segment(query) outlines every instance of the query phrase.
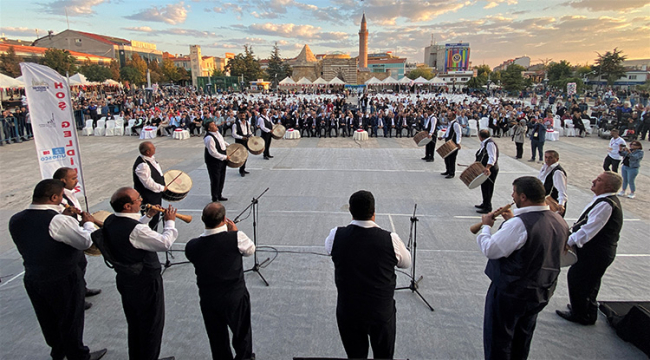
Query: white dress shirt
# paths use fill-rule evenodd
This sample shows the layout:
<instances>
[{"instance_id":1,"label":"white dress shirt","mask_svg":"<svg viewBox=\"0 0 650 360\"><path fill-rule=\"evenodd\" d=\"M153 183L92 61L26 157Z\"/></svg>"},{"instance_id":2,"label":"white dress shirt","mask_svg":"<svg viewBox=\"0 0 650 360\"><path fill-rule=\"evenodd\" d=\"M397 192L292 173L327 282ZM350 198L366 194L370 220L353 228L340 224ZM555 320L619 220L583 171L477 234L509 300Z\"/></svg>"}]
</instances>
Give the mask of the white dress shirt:
<instances>
[{"instance_id":1,"label":"white dress shirt","mask_svg":"<svg viewBox=\"0 0 650 360\"><path fill-rule=\"evenodd\" d=\"M70 204L64 197L63 201L69 205L74 207L80 210L82 210L81 205L77 197L76 198L76 194L73 190L69 190L66 188L64 188L64 195L70 200Z\"/></svg>"},{"instance_id":2,"label":"white dress shirt","mask_svg":"<svg viewBox=\"0 0 650 360\"><path fill-rule=\"evenodd\" d=\"M612 213L612 207L608 202L604 201L596 205L589 213L587 223L580 227L580 229L570 235L567 244L570 246L576 246L580 249L597 234L605 225L609 219ZM585 208L582 213L589 208L595 201L601 198L616 194L612 192L599 195L594 197L590 203Z\"/></svg>"},{"instance_id":3,"label":"white dress shirt","mask_svg":"<svg viewBox=\"0 0 650 360\"><path fill-rule=\"evenodd\" d=\"M398 262L396 267L403 268L408 268L411 264L411 256L398 234L391 232L391 238L396 257ZM329 234L325 241L325 246L327 253L331 255L332 250L337 228L333 228ZM374 221L369 220L365 221L357 220L352 220L350 224L364 228L379 227Z\"/></svg>"},{"instance_id":4,"label":"white dress shirt","mask_svg":"<svg viewBox=\"0 0 650 360\"><path fill-rule=\"evenodd\" d=\"M244 139L245 137L250 135L248 123L244 121L244 123L242 126L241 122L237 123L232 124L232 137L239 140ZM239 124L242 130L243 136L238 135L237 132L237 124Z\"/></svg>"},{"instance_id":5,"label":"white dress shirt","mask_svg":"<svg viewBox=\"0 0 650 360\"><path fill-rule=\"evenodd\" d=\"M452 128L452 126L455 133L456 139L455 141L457 145L461 143L462 136L462 132L461 127L458 121L454 120L450 125L445 134L445 139L448 140L453 140L451 139L450 138L450 132L451 134L450 128Z\"/></svg>"},{"instance_id":6,"label":"white dress shirt","mask_svg":"<svg viewBox=\"0 0 650 360\"><path fill-rule=\"evenodd\" d=\"M136 167L135 172L136 175L145 188L155 193L159 193L164 191L164 185L156 183L153 179L151 175L151 170L146 162L148 162L152 164L154 168L158 171L161 176L164 175L160 166L153 156L149 157L142 155L141 157L145 162L141 163Z\"/></svg>"},{"instance_id":7,"label":"white dress shirt","mask_svg":"<svg viewBox=\"0 0 650 360\"><path fill-rule=\"evenodd\" d=\"M215 158L222 161L226 161L227 155L222 154L217 151L216 146L214 139L210 136L205 136L204 143L210 155ZM222 135L218 132L208 132L216 138L219 143L220 148L225 150L229 144L224 140Z\"/></svg>"},{"instance_id":8,"label":"white dress shirt","mask_svg":"<svg viewBox=\"0 0 650 360\"><path fill-rule=\"evenodd\" d=\"M433 135L436 131L437 125L437 119L434 115L430 115L425 121L424 128L426 129L428 126L429 122L431 122L431 128L429 132L429 135Z\"/></svg>"},{"instance_id":9,"label":"white dress shirt","mask_svg":"<svg viewBox=\"0 0 650 360\"><path fill-rule=\"evenodd\" d=\"M142 216L138 213L115 213L115 216L131 218L140 222L132 231L129 237L129 241L135 248L155 252L169 250L178 236L178 232L175 228L175 220L168 220L164 221L164 228L162 233L159 233L151 229L148 225L148 222L152 219L146 216Z\"/></svg>"},{"instance_id":10,"label":"white dress shirt","mask_svg":"<svg viewBox=\"0 0 650 360\"><path fill-rule=\"evenodd\" d=\"M257 125L261 130L267 133L272 131L272 129L267 128L264 120L266 119L266 120L270 121L266 116L262 115L261 114L258 118Z\"/></svg>"},{"instance_id":11,"label":"white dress shirt","mask_svg":"<svg viewBox=\"0 0 650 360\"><path fill-rule=\"evenodd\" d=\"M564 206L568 199L567 190L567 178L563 171L556 171L553 176L553 185L558 192L558 203ZM557 162L549 166L545 163L538 174L538 179L544 183L545 183L547 177L551 172L551 171L557 167L559 163Z\"/></svg>"},{"instance_id":12,"label":"white dress shirt","mask_svg":"<svg viewBox=\"0 0 650 360\"><path fill-rule=\"evenodd\" d=\"M61 207L59 205L37 204L31 204L29 207L30 210L53 210L59 213L52 218L49 227L49 235L55 240L73 247L74 248L80 250L87 250L92 244L92 242L90 234L96 230L92 222L85 222L81 228L79 225L79 221L74 217L66 215L60 214Z\"/></svg>"},{"instance_id":13,"label":"white dress shirt","mask_svg":"<svg viewBox=\"0 0 650 360\"><path fill-rule=\"evenodd\" d=\"M487 146L488 161L487 164L490 165L494 166L497 160L497 153L495 144L492 141L488 142L489 137L481 142L481 146L480 147L479 152L481 151Z\"/></svg>"},{"instance_id":14,"label":"white dress shirt","mask_svg":"<svg viewBox=\"0 0 650 360\"><path fill-rule=\"evenodd\" d=\"M625 141L625 140L620 137L616 138L616 139L612 137L610 140L609 147L613 150L609 150L608 155L610 157L615 160L621 160L621 157L619 153L620 149L620 145L627 145Z\"/></svg>"},{"instance_id":15,"label":"white dress shirt","mask_svg":"<svg viewBox=\"0 0 650 360\"><path fill-rule=\"evenodd\" d=\"M237 231L238 248L240 252L243 256L250 256L254 254L256 248L253 242L245 233L241 231ZM225 225L212 229L205 229L203 233L199 236L205 237L219 233L228 231L227 225L223 224Z\"/></svg>"},{"instance_id":16,"label":"white dress shirt","mask_svg":"<svg viewBox=\"0 0 650 360\"><path fill-rule=\"evenodd\" d=\"M549 206L529 206L520 209L518 208L513 210L515 217L505 221L499 230L495 234L491 234L491 227L487 225L482 226L481 231L477 237L477 242L483 254L489 259L497 259L510 256L515 251L523 247L527 240L528 235L524 223L517 215L532 212L549 210Z\"/></svg>"}]
</instances>

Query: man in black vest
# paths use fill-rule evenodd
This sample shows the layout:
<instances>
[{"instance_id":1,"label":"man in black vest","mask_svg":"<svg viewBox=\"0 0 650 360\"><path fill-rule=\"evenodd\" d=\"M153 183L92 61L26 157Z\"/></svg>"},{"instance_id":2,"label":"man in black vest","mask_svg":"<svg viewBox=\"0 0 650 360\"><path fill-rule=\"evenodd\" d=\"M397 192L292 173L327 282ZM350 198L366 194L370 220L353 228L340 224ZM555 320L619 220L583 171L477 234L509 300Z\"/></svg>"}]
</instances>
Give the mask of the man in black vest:
<instances>
[{"instance_id":1,"label":"man in black vest","mask_svg":"<svg viewBox=\"0 0 650 360\"><path fill-rule=\"evenodd\" d=\"M229 328L233 335L232 344L236 355L234 359L253 359L252 342L250 297L244 279L242 256L251 256L255 251L255 245L242 231L238 231L236 225L226 217L226 209L220 203L210 203L203 209L202 220L205 225L205 231L200 237L190 240L185 247L186 258L194 265L199 291L200 305L209 339L213 359L233 359L232 352L229 343Z\"/></svg>"},{"instance_id":2,"label":"man in black vest","mask_svg":"<svg viewBox=\"0 0 650 360\"><path fill-rule=\"evenodd\" d=\"M51 179L40 181L35 187L31 207L12 216L9 223L9 230L17 249L23 258L25 270L24 283L26 291L31 301L46 342L51 348L50 356L55 360L69 359L76 360L99 359L106 353L106 349L91 353L83 343L84 315L84 274L79 264L84 258L83 251L92 245L90 235L94 228L92 215L82 212L83 229L69 211L59 214L64 188L62 181Z\"/></svg>"},{"instance_id":3,"label":"man in black vest","mask_svg":"<svg viewBox=\"0 0 650 360\"><path fill-rule=\"evenodd\" d=\"M453 119L450 123L445 134L444 138L445 142L449 141L453 141L457 146L458 150L454 151L444 158L446 169L445 173L441 173L441 175L446 175L445 178L454 178L455 176L456 161L458 153L461 147L462 132L461 127L459 123L456 118L456 114L450 111L448 114L448 119Z\"/></svg>"},{"instance_id":4,"label":"man in black vest","mask_svg":"<svg viewBox=\"0 0 650 360\"><path fill-rule=\"evenodd\" d=\"M495 234L491 235L491 228L494 224L493 212L482 216L483 226L477 238L477 242L482 252L489 260L484 273L492 280L486 296L483 339L485 359L527 359L538 313L547 305L555 289L560 271L560 258L569 233L568 226L558 214L551 212L544 202L545 194L543 185L539 179L529 176L517 178L513 183L513 191L512 196L517 208L514 213L510 210L501 213L506 220Z\"/></svg>"},{"instance_id":5,"label":"man in black vest","mask_svg":"<svg viewBox=\"0 0 650 360\"><path fill-rule=\"evenodd\" d=\"M566 172L559 163L559 153L554 150L547 150L544 154L545 165L541 169L538 178L543 182L546 193L546 195L551 197L558 205L558 212L563 218L566 211L566 203L568 198L567 193L567 177Z\"/></svg>"},{"instance_id":6,"label":"man in black vest","mask_svg":"<svg viewBox=\"0 0 650 360\"><path fill-rule=\"evenodd\" d=\"M568 246L576 246L578 261L570 267L567 275L570 303L568 311L557 310L556 313L564 319L584 325L591 325L596 322L598 306L597 297L603 275L608 267L614 261L618 241L623 222L623 214L620 202L615 194L621 186L622 178L616 173L607 171L600 174L592 183L591 190L595 195L592 201L588 204L576 223L571 227L571 234L567 242Z\"/></svg>"},{"instance_id":7,"label":"man in black vest","mask_svg":"<svg viewBox=\"0 0 650 360\"><path fill-rule=\"evenodd\" d=\"M175 228L176 209L169 206L164 215L164 229L162 233L158 233L146 225L155 210L149 210L145 216L140 217L140 208L142 204L142 198L137 191L132 188L125 187L119 189L112 195L110 203L115 213L107 218L102 229L104 244L113 256L112 260L131 267L140 265L139 271L126 271L121 267L115 267L117 288L120 294L128 326L128 351L130 360L155 360L159 357L164 325L164 292L161 274L161 266L156 252L169 250L178 236L178 232Z\"/></svg>"},{"instance_id":8,"label":"man in black vest","mask_svg":"<svg viewBox=\"0 0 650 360\"><path fill-rule=\"evenodd\" d=\"M204 158L209 174L212 202L229 200L222 196L223 187L225 182L226 169L226 165L229 158L226 152L226 148L229 144L222 137L215 122L212 121L205 123L206 133L204 140L205 149L204 154Z\"/></svg>"},{"instance_id":9,"label":"man in black vest","mask_svg":"<svg viewBox=\"0 0 650 360\"><path fill-rule=\"evenodd\" d=\"M352 194L349 200L349 209L354 220L346 227L333 228L325 241L326 252L331 255L335 266L335 281L338 291L336 316L340 335L348 358L368 358L368 338L369 336L374 358L393 359L396 331L396 311L393 296L396 283L395 267L408 268L412 262L410 254L397 234L381 229L375 222L375 202L372 193L362 190Z\"/></svg>"},{"instance_id":10,"label":"man in black vest","mask_svg":"<svg viewBox=\"0 0 650 360\"><path fill-rule=\"evenodd\" d=\"M61 204L70 206L75 208L79 211L81 211L81 205L76 196L74 190L78 183L78 178L76 169L65 167L63 167L56 170L53 175L53 179L60 180L64 186L63 198ZM86 297L91 297L100 294L102 289L89 289L84 285ZM85 272L87 264L87 260L85 256L83 256L79 264L85 276ZM84 309L87 310L92 307L92 303L85 301L84 304ZM81 215L73 215L78 221L82 221Z\"/></svg>"},{"instance_id":11,"label":"man in black vest","mask_svg":"<svg viewBox=\"0 0 650 360\"><path fill-rule=\"evenodd\" d=\"M437 128L437 119L434 115L433 108L430 107L428 110L428 117L424 120L423 130L428 132L428 137L432 141L425 145L425 157L422 158L422 160L426 160L428 162L434 162L434 155L437 138L436 130Z\"/></svg>"},{"instance_id":12,"label":"man in black vest","mask_svg":"<svg viewBox=\"0 0 650 360\"><path fill-rule=\"evenodd\" d=\"M140 193L143 199L143 204L162 205L162 193L167 190L162 170L159 164L154 157L156 149L152 142L146 141L139 144L139 151L141 155L135 161L133 167L133 177L134 189ZM156 213L148 224L152 229L157 230L160 218L160 214Z\"/></svg>"},{"instance_id":13,"label":"man in black vest","mask_svg":"<svg viewBox=\"0 0 650 360\"><path fill-rule=\"evenodd\" d=\"M260 110L260 114L257 120L257 124L261 131L261 136L265 142L265 147L264 151L263 156L265 160L269 160L269 159L274 157L270 155L270 148L272 139L272 135L273 124L268 117L268 111L265 107ZM217 200L212 199L216 202Z\"/></svg>"},{"instance_id":14,"label":"man in black vest","mask_svg":"<svg viewBox=\"0 0 650 360\"><path fill-rule=\"evenodd\" d=\"M252 135L252 130L246 119L246 114L242 112L238 114L239 120L234 123L232 127L232 136L235 140L235 142L242 145L248 149L248 140ZM239 169L239 174L243 177L250 172L245 171L247 159Z\"/></svg>"},{"instance_id":15,"label":"man in black vest","mask_svg":"<svg viewBox=\"0 0 650 360\"><path fill-rule=\"evenodd\" d=\"M479 140L481 141L481 145L476 154L476 161L481 163L485 167L484 174L489 178L481 184L482 197L483 201L480 205L475 205L478 213L485 214L492 212L492 204L491 202L494 190L495 182L499 171L498 162L499 153L497 145L491 138L488 129L483 129L479 131Z\"/></svg>"}]
</instances>

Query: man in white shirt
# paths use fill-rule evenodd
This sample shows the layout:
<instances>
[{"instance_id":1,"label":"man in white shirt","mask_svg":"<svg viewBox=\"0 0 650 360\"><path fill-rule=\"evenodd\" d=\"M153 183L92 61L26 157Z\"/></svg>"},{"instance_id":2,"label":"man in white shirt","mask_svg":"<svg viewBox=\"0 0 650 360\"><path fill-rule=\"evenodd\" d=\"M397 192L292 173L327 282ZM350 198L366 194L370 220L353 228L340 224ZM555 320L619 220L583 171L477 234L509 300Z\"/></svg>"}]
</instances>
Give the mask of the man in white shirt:
<instances>
[{"instance_id":1,"label":"man in white shirt","mask_svg":"<svg viewBox=\"0 0 650 360\"><path fill-rule=\"evenodd\" d=\"M513 183L512 197L517 207L515 211L508 210L501 213L506 220L496 233L491 234L491 228L494 224L494 212L482 216L483 225L477 238L477 242L482 252L489 260L484 273L492 280L486 298L483 339L485 359L527 359L538 313L547 305L554 291L560 271L560 259L569 230L565 222L558 214L551 212L545 204L545 190L540 180L531 176L517 178Z\"/></svg>"},{"instance_id":2,"label":"man in white shirt","mask_svg":"<svg viewBox=\"0 0 650 360\"><path fill-rule=\"evenodd\" d=\"M133 177L134 189L140 193L143 199L143 204L162 205L162 193L167 190L164 179L164 175L160 165L155 158L156 149L152 142L146 141L139 145L140 156L135 161L133 167ZM160 215L156 213L149 224L152 229L156 230L158 226Z\"/></svg>"},{"instance_id":3,"label":"man in white shirt","mask_svg":"<svg viewBox=\"0 0 650 360\"><path fill-rule=\"evenodd\" d=\"M626 141L619 136L619 129L612 129L610 133L612 137L609 144L608 150L608 154L605 159L603 165L603 169L606 171L610 171L610 165L611 167L611 171L618 173L618 168L621 161L621 156L619 153L622 147L626 147Z\"/></svg>"},{"instance_id":4,"label":"man in white shirt","mask_svg":"<svg viewBox=\"0 0 650 360\"><path fill-rule=\"evenodd\" d=\"M264 159L268 160L274 157L270 155L270 148L272 140L272 135L273 124L268 117L268 112L267 108L261 108L259 116L257 120L257 125L261 130L261 136L265 142L265 147L263 155Z\"/></svg>"},{"instance_id":5,"label":"man in white shirt","mask_svg":"<svg viewBox=\"0 0 650 360\"><path fill-rule=\"evenodd\" d=\"M547 197L549 196L558 203L558 212L563 218L566 211L566 203L568 198L567 191L567 177L566 172L559 163L559 153L554 150L547 150L544 154L545 165L542 166L538 175L538 179L543 182Z\"/></svg>"},{"instance_id":6,"label":"man in white shirt","mask_svg":"<svg viewBox=\"0 0 650 360\"><path fill-rule=\"evenodd\" d=\"M205 225L205 230L201 236L191 240L186 244L185 253L188 260L194 265L200 297L200 305L210 343L213 359L234 359L229 342L229 328L233 335L232 344L236 354L235 359L247 359L254 358L252 351L252 342L250 296L245 285L242 256L252 256L255 251L255 244L246 234L238 230L235 224L226 217L226 209L219 203L210 203L203 209L202 220Z\"/></svg>"},{"instance_id":7,"label":"man in white shirt","mask_svg":"<svg viewBox=\"0 0 650 360\"><path fill-rule=\"evenodd\" d=\"M326 253L331 254L335 269L335 281L338 291L336 317L341 338L346 352L349 358L368 358L368 337L372 346L374 358L393 359L396 333L396 315L393 297L396 283L395 267L408 268L411 264L411 255L397 234L381 229L375 222L375 202L372 193L362 190L352 194L349 200L349 209L353 219L349 226L332 229L325 241Z\"/></svg>"},{"instance_id":8,"label":"man in white shirt","mask_svg":"<svg viewBox=\"0 0 650 360\"><path fill-rule=\"evenodd\" d=\"M227 154L226 149L229 144L225 141L219 132L216 123L210 121L204 125L207 132L204 138L204 143L205 147L204 156L210 179L211 197L213 202L222 201L227 201L228 199L222 196L223 187L225 182L226 169L226 165L229 158Z\"/></svg>"}]
</instances>

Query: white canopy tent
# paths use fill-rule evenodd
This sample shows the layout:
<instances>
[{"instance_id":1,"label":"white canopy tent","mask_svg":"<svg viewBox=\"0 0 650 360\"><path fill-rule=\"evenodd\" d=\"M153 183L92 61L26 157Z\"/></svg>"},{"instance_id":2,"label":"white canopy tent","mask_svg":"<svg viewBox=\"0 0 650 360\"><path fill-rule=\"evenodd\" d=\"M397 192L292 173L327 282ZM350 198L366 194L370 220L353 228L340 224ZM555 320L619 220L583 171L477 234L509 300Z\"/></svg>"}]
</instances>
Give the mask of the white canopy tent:
<instances>
[{"instance_id":1,"label":"white canopy tent","mask_svg":"<svg viewBox=\"0 0 650 360\"><path fill-rule=\"evenodd\" d=\"M319 77L319 78L312 83L312 84L317 85L326 85L329 83L321 77Z\"/></svg>"},{"instance_id":2,"label":"white canopy tent","mask_svg":"<svg viewBox=\"0 0 650 360\"><path fill-rule=\"evenodd\" d=\"M390 76L388 77L382 81L382 84L387 85L394 85L399 84L398 81Z\"/></svg>"},{"instance_id":3,"label":"white canopy tent","mask_svg":"<svg viewBox=\"0 0 650 360\"><path fill-rule=\"evenodd\" d=\"M429 81L429 85L430 84L434 86L445 86L446 84L442 79L438 77L434 77Z\"/></svg>"},{"instance_id":4,"label":"white canopy tent","mask_svg":"<svg viewBox=\"0 0 650 360\"><path fill-rule=\"evenodd\" d=\"M25 84L21 81L0 73L0 88L23 88Z\"/></svg>"},{"instance_id":5,"label":"white canopy tent","mask_svg":"<svg viewBox=\"0 0 650 360\"><path fill-rule=\"evenodd\" d=\"M329 81L330 86L331 85L345 85L345 82L340 79L337 77L336 77Z\"/></svg>"},{"instance_id":6,"label":"white canopy tent","mask_svg":"<svg viewBox=\"0 0 650 360\"><path fill-rule=\"evenodd\" d=\"M122 86L122 84L121 83L116 81L112 79L106 79L102 84L102 85L113 86Z\"/></svg>"},{"instance_id":7,"label":"white canopy tent","mask_svg":"<svg viewBox=\"0 0 650 360\"><path fill-rule=\"evenodd\" d=\"M412 80L409 78L405 76L406 77L401 78L398 82L399 84L404 85L408 85L410 84Z\"/></svg>"},{"instance_id":8,"label":"white canopy tent","mask_svg":"<svg viewBox=\"0 0 650 360\"><path fill-rule=\"evenodd\" d=\"M428 84L429 82L428 80L421 76L414 80L414 82L415 84L420 85L424 84Z\"/></svg>"},{"instance_id":9,"label":"white canopy tent","mask_svg":"<svg viewBox=\"0 0 650 360\"><path fill-rule=\"evenodd\" d=\"M279 83L280 86L289 86L294 85L296 84L294 80L290 77L286 77L281 81Z\"/></svg>"},{"instance_id":10,"label":"white canopy tent","mask_svg":"<svg viewBox=\"0 0 650 360\"><path fill-rule=\"evenodd\" d=\"M310 80L304 77L303 77L295 84L302 85L310 85L313 83Z\"/></svg>"},{"instance_id":11,"label":"white canopy tent","mask_svg":"<svg viewBox=\"0 0 650 360\"><path fill-rule=\"evenodd\" d=\"M366 85L376 85L381 84L381 81L375 77L372 77L372 78L366 81L365 84Z\"/></svg>"},{"instance_id":12,"label":"white canopy tent","mask_svg":"<svg viewBox=\"0 0 650 360\"><path fill-rule=\"evenodd\" d=\"M94 85L94 83L88 81L86 77L82 74L80 72L69 77L70 81L70 85Z\"/></svg>"}]
</instances>

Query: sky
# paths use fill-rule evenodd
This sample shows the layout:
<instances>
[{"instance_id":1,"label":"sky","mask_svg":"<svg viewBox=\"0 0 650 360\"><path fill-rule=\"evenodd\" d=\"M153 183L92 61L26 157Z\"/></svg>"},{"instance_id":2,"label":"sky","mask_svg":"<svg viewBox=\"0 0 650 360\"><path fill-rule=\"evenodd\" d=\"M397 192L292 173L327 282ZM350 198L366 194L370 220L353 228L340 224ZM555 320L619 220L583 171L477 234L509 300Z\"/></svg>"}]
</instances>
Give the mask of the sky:
<instances>
[{"instance_id":1,"label":"sky","mask_svg":"<svg viewBox=\"0 0 650 360\"><path fill-rule=\"evenodd\" d=\"M153 43L161 50L176 54L189 54L189 44L201 45L203 55L222 56L227 52L241 53L245 44L251 45L256 56L268 59L274 44L278 44L282 58L296 57L306 43L315 54L343 52L357 57L360 20L365 11L368 24L370 53L390 51L413 62L422 63L424 48L433 41L439 44L463 42L470 44L470 60L473 65L487 64L494 67L509 59L529 55L532 64L550 60L555 61L566 60L573 64L592 64L598 55L617 48L629 59L650 58L650 0L355 0L245 0L239 1L193 0L178 1L166 0L26 0L18 1L0 0L0 35L12 39L33 40L51 30L55 33L70 29Z\"/></svg>"}]
</instances>

